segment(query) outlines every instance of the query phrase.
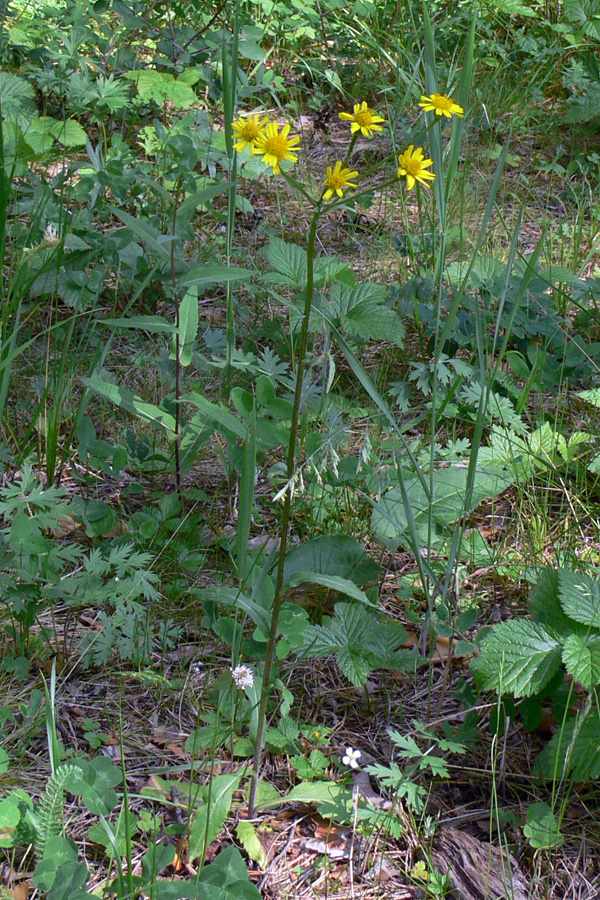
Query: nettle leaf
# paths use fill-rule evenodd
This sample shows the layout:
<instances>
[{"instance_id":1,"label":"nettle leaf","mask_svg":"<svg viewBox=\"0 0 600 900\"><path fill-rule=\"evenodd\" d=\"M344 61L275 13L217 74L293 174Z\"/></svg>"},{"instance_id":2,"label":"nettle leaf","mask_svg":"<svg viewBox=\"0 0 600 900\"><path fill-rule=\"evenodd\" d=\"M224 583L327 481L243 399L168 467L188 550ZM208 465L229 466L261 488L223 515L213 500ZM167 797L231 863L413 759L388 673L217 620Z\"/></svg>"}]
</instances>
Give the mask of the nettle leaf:
<instances>
[{"instance_id":1,"label":"nettle leaf","mask_svg":"<svg viewBox=\"0 0 600 900\"><path fill-rule=\"evenodd\" d=\"M556 634L567 636L573 634L578 634L584 636L590 632L588 628L568 617L563 610L559 598L559 574L561 570L548 567L541 571L538 581L530 596L530 607L536 622L549 625Z\"/></svg>"},{"instance_id":2,"label":"nettle leaf","mask_svg":"<svg viewBox=\"0 0 600 900\"><path fill-rule=\"evenodd\" d=\"M479 656L471 662L471 668L481 679L483 688L495 691L500 694L511 694L517 697L524 697L539 693L559 669L561 661L561 645L550 630L537 623L524 619L516 619L495 625L484 640Z\"/></svg>"},{"instance_id":3,"label":"nettle leaf","mask_svg":"<svg viewBox=\"0 0 600 900\"><path fill-rule=\"evenodd\" d=\"M533 769L533 774L538 775L547 780L558 781L568 775L571 780L577 782L592 781L600 777L600 743L598 739L600 732L600 711L594 708L585 718L582 723L579 717L567 720L538 757Z\"/></svg>"},{"instance_id":4,"label":"nettle leaf","mask_svg":"<svg viewBox=\"0 0 600 900\"><path fill-rule=\"evenodd\" d=\"M568 636L564 643L562 657L567 672L585 688L589 689L600 684L600 636L596 635L585 637L573 634Z\"/></svg>"},{"instance_id":5,"label":"nettle leaf","mask_svg":"<svg viewBox=\"0 0 600 900\"><path fill-rule=\"evenodd\" d=\"M600 629L600 583L583 573L571 572L562 569L558 574L558 586L560 603L564 612L577 622L592 628Z\"/></svg>"}]
</instances>

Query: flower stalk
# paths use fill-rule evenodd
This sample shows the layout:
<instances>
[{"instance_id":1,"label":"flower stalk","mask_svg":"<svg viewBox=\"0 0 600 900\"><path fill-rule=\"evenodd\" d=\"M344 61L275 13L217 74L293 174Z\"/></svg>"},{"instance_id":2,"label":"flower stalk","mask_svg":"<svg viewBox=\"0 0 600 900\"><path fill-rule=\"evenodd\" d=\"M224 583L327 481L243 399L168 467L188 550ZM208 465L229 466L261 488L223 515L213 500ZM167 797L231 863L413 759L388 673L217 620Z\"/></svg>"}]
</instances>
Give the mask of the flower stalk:
<instances>
[{"instance_id":1,"label":"flower stalk","mask_svg":"<svg viewBox=\"0 0 600 900\"><path fill-rule=\"evenodd\" d=\"M258 713L258 724L253 762L253 767L248 806L249 818L254 816L263 749L267 702L272 689L271 678L277 636L279 616L283 599L283 579L292 507L292 490L286 490L284 498L280 534L280 542L277 572L269 634L264 665L262 689ZM296 447L299 428L302 392L306 363L306 353L308 344L309 322L312 305L314 288L314 264L315 246L318 224L321 212L321 206L319 202L315 207L308 235L307 250L307 274L305 300L297 356L296 380L290 430L290 434L286 465L287 481L292 481L296 463Z\"/></svg>"}]
</instances>

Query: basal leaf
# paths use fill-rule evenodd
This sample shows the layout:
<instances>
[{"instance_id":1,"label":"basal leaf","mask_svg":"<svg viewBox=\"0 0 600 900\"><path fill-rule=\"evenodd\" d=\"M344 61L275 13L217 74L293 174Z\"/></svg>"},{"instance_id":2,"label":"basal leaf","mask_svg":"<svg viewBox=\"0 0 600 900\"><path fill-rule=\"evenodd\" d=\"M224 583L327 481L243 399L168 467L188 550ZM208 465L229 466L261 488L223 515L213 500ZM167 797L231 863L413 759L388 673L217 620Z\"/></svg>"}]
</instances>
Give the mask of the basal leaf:
<instances>
[{"instance_id":1,"label":"basal leaf","mask_svg":"<svg viewBox=\"0 0 600 900\"><path fill-rule=\"evenodd\" d=\"M284 573L284 584L297 571L308 571L337 576L350 580L358 585L363 585L376 579L381 571L379 566L368 556L363 546L353 537L346 535L324 535L302 543L290 551L285 560Z\"/></svg>"},{"instance_id":2,"label":"basal leaf","mask_svg":"<svg viewBox=\"0 0 600 900\"><path fill-rule=\"evenodd\" d=\"M207 788L205 801L198 809L191 827L189 837L189 853L190 861L203 856L206 849L219 834L230 811L233 800L233 794L237 789L242 777L242 773L235 773L216 776L212 779L209 791Z\"/></svg>"},{"instance_id":3,"label":"basal leaf","mask_svg":"<svg viewBox=\"0 0 600 900\"><path fill-rule=\"evenodd\" d=\"M175 420L173 416L153 404L144 401L133 393L129 389L106 382L96 377L84 378L83 383L92 390L118 406L146 421L162 429L170 440L175 438Z\"/></svg>"},{"instance_id":4,"label":"basal leaf","mask_svg":"<svg viewBox=\"0 0 600 900\"><path fill-rule=\"evenodd\" d=\"M347 579L336 576L312 572L304 572L300 571L294 573L289 577L288 586L292 588L304 583L308 583L317 584L330 589L337 591L355 599L368 606L372 607L376 606L369 599L366 594L351 581Z\"/></svg>"}]
</instances>

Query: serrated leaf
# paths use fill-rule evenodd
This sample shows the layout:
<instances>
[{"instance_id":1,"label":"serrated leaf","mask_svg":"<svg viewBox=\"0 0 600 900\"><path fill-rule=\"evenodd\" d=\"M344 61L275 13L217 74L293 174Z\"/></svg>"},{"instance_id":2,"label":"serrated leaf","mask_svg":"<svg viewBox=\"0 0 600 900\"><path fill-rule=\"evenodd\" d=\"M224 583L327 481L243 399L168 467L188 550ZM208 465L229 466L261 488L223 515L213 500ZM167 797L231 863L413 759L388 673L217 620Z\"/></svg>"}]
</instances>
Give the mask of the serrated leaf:
<instances>
[{"instance_id":1,"label":"serrated leaf","mask_svg":"<svg viewBox=\"0 0 600 900\"><path fill-rule=\"evenodd\" d=\"M336 654L336 660L339 667L348 680L357 686L363 686L376 664L376 659L374 654L363 646L349 645L350 646L340 648Z\"/></svg>"},{"instance_id":2,"label":"serrated leaf","mask_svg":"<svg viewBox=\"0 0 600 900\"><path fill-rule=\"evenodd\" d=\"M37 113L35 102L35 89L26 79L3 70L0 74L0 95L2 99L2 114L4 118L20 116L24 116L28 119L32 119Z\"/></svg>"},{"instance_id":3,"label":"serrated leaf","mask_svg":"<svg viewBox=\"0 0 600 900\"><path fill-rule=\"evenodd\" d=\"M560 570L558 574L558 585L560 602L563 610L569 617L577 622L592 628L600 629L600 584L589 576L582 573Z\"/></svg>"},{"instance_id":4,"label":"serrated leaf","mask_svg":"<svg viewBox=\"0 0 600 900\"><path fill-rule=\"evenodd\" d=\"M564 613L559 598L559 574L561 570L548 567L541 570L538 580L530 595L530 606L535 620L543 625L547 624L559 635L567 636L574 633L584 635L588 633L588 629L570 618Z\"/></svg>"},{"instance_id":5,"label":"serrated leaf","mask_svg":"<svg viewBox=\"0 0 600 900\"><path fill-rule=\"evenodd\" d=\"M577 782L593 781L600 777L600 742L598 738L600 731L600 712L596 709L590 712L582 723L579 717L567 720L538 757L534 766L533 773L547 780L559 781L568 775L571 780Z\"/></svg>"},{"instance_id":6,"label":"serrated leaf","mask_svg":"<svg viewBox=\"0 0 600 900\"><path fill-rule=\"evenodd\" d=\"M309 625L304 632L303 643L299 655L304 658L318 658L334 654L341 670L353 684L363 685L371 671L375 668L387 665L390 660L393 664L395 654L391 652L394 642L386 641L387 657L381 656L382 640L382 629L389 628L395 639L395 648L401 643L403 630L398 630L395 623L379 623L362 605L347 603L340 603L335 606L335 616L325 625ZM397 659L400 664L404 663L404 659Z\"/></svg>"},{"instance_id":7,"label":"serrated leaf","mask_svg":"<svg viewBox=\"0 0 600 900\"><path fill-rule=\"evenodd\" d=\"M563 645L562 659L568 673L572 675L574 679L580 682L583 687L589 689L600 684L600 635L585 637L573 634L568 636Z\"/></svg>"},{"instance_id":8,"label":"serrated leaf","mask_svg":"<svg viewBox=\"0 0 600 900\"><path fill-rule=\"evenodd\" d=\"M541 691L557 671L561 662L561 646L552 633L539 624L525 619L516 619L495 625L484 639L479 656L471 662L471 668L481 678L483 688L495 691L500 694L511 694L517 697L531 696Z\"/></svg>"},{"instance_id":9,"label":"serrated leaf","mask_svg":"<svg viewBox=\"0 0 600 900\"><path fill-rule=\"evenodd\" d=\"M63 122L58 122L52 127L52 132L57 141L63 146L68 148L83 146L87 143L87 135L83 127L75 120L68 119Z\"/></svg>"},{"instance_id":10,"label":"serrated leaf","mask_svg":"<svg viewBox=\"0 0 600 900\"><path fill-rule=\"evenodd\" d=\"M386 288L382 285L371 283L361 283L352 288L338 283L332 286L326 311L333 318L336 325L347 332L367 339L392 341L401 347L406 333L400 317L390 308L384 305L387 294Z\"/></svg>"},{"instance_id":11,"label":"serrated leaf","mask_svg":"<svg viewBox=\"0 0 600 900\"><path fill-rule=\"evenodd\" d=\"M297 288L301 288L306 284L307 274L307 253L305 249L295 244L287 242L277 237L272 237L266 249L265 254L269 263L276 272L265 275L265 280L277 283L282 283Z\"/></svg>"}]
</instances>

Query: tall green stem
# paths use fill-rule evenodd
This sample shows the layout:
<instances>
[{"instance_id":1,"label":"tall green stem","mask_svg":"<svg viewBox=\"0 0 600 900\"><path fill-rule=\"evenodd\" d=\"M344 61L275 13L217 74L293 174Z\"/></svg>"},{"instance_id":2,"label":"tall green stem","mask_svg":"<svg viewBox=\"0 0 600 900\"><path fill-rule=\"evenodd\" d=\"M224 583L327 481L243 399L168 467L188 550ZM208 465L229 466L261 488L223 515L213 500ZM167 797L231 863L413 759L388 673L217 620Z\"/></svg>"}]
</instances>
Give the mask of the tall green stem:
<instances>
[{"instance_id":1,"label":"tall green stem","mask_svg":"<svg viewBox=\"0 0 600 900\"><path fill-rule=\"evenodd\" d=\"M258 724L253 765L253 772L249 798L249 817L254 815L263 747L267 704L271 689L270 680L273 663L278 627L278 622L283 596L283 578L293 494L291 486L296 464L296 446L299 427L303 382L305 372L309 322L313 298L314 280L314 254L317 229L321 209L319 204L315 209L309 232L307 248L307 273L305 303L297 355L296 380L287 459L287 489L285 493L280 533L280 541L277 576L274 595L271 623L264 667L262 688L258 714Z\"/></svg>"}]
</instances>

